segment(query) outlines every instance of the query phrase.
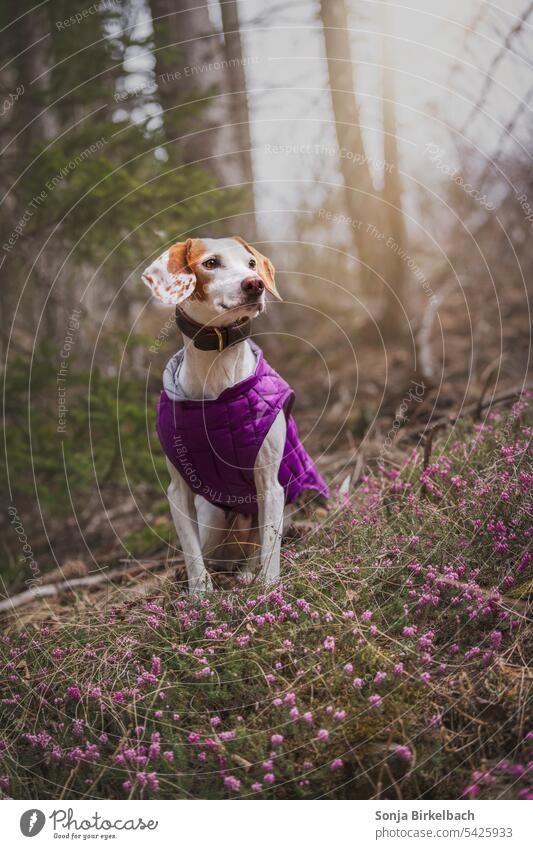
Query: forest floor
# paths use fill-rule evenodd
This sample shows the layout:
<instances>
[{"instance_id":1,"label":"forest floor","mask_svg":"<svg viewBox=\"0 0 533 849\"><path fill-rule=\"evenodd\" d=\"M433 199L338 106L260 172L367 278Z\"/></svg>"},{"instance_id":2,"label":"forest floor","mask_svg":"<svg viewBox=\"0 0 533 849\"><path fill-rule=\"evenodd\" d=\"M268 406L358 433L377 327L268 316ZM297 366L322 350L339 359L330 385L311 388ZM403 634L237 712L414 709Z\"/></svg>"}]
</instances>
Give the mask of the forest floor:
<instances>
[{"instance_id":1,"label":"forest floor","mask_svg":"<svg viewBox=\"0 0 533 849\"><path fill-rule=\"evenodd\" d=\"M335 493L331 510L302 515L283 547L282 582L271 591L259 586L245 587L234 577L219 577L219 591L201 600L185 595L183 565L174 547L165 544L143 557L143 532L131 537L131 557L125 561L123 548L107 560L112 580L74 560L46 581L71 579L71 589L8 613L2 651L0 779L1 793L18 798L450 798L533 798L530 658L533 638L526 621L532 589L533 479L531 439L533 418L527 393L480 416L481 405L455 424L445 417L423 444L400 440L385 463L351 465L349 493ZM329 457L331 475L343 461L345 450ZM164 504L152 523L168 529ZM87 576L98 579L94 585L82 585Z\"/></svg>"}]
</instances>

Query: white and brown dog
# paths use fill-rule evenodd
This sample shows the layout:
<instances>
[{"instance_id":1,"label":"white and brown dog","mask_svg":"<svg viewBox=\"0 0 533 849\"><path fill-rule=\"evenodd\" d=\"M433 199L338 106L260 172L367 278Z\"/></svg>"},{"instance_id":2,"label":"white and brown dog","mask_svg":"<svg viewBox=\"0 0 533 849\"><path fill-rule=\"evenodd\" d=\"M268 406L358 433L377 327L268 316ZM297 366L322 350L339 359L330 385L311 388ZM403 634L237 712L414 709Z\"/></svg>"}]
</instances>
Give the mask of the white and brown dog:
<instances>
[{"instance_id":1,"label":"white and brown dog","mask_svg":"<svg viewBox=\"0 0 533 849\"><path fill-rule=\"evenodd\" d=\"M171 512L184 555L190 593L210 591L212 584L206 565L227 540L230 527L257 553L246 562L244 574L249 581L255 571L267 584L277 581L280 571L280 549L286 503L295 500L302 490L315 490L327 496L327 488L300 442L290 410L295 393L265 362L260 349L249 341L250 321L265 310L266 291L279 300L273 263L239 237L220 239L191 239L173 245L148 267L142 277L156 298L176 308L176 321L184 336L184 348L171 359L164 372L164 389L158 407L158 432L164 450L171 479L168 494Z\"/></svg>"}]
</instances>

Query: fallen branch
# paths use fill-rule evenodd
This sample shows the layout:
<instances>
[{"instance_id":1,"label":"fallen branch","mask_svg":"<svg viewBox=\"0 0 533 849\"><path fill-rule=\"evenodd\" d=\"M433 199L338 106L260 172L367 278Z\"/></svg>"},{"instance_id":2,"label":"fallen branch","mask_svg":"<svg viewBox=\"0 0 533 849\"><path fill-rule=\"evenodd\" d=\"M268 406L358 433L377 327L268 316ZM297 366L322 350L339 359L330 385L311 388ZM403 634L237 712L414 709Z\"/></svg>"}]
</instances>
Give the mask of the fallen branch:
<instances>
[{"instance_id":1,"label":"fallen branch","mask_svg":"<svg viewBox=\"0 0 533 849\"><path fill-rule=\"evenodd\" d=\"M425 435L429 429L434 429L442 427L455 425L459 419L472 413L479 414L484 408L496 406L512 399L519 397L524 391L533 389L533 382L528 382L491 398L486 401L477 401L464 407L460 412L454 415L446 415L432 422L428 422L421 431L420 429L414 431L420 436ZM413 431L407 432L405 428L403 432L412 437Z\"/></svg>"},{"instance_id":2,"label":"fallen branch","mask_svg":"<svg viewBox=\"0 0 533 849\"><path fill-rule=\"evenodd\" d=\"M41 585L0 601L0 613L7 612L37 600L56 596L66 592L72 592L78 589L92 588L110 581L135 576L147 570L147 565L140 563L136 567L128 566L100 572L96 574L55 583ZM150 566L167 565L163 562L153 561Z\"/></svg>"}]
</instances>

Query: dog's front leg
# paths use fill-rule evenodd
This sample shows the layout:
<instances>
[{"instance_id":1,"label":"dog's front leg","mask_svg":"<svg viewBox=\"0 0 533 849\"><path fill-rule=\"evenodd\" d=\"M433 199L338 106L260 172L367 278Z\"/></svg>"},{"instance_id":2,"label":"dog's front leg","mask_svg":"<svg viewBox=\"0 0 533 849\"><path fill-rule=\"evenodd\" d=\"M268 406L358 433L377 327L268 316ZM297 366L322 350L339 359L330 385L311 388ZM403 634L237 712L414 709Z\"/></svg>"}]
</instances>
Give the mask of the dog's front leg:
<instances>
[{"instance_id":1,"label":"dog's front leg","mask_svg":"<svg viewBox=\"0 0 533 849\"><path fill-rule=\"evenodd\" d=\"M279 470L283 455L286 437L286 420L284 411L281 411L276 418L265 439L258 454L254 469L254 478L258 500L259 528L261 547L260 562L261 560L260 577L267 583L273 583L279 578L280 568L280 554L284 517L284 506L285 498L284 491L278 480Z\"/></svg>"},{"instance_id":2,"label":"dog's front leg","mask_svg":"<svg viewBox=\"0 0 533 849\"><path fill-rule=\"evenodd\" d=\"M189 593L191 594L208 592L212 590L212 583L204 564L194 502L194 495L174 466L167 459L167 465L172 480L167 491L171 513L177 532L184 557L187 572Z\"/></svg>"}]
</instances>

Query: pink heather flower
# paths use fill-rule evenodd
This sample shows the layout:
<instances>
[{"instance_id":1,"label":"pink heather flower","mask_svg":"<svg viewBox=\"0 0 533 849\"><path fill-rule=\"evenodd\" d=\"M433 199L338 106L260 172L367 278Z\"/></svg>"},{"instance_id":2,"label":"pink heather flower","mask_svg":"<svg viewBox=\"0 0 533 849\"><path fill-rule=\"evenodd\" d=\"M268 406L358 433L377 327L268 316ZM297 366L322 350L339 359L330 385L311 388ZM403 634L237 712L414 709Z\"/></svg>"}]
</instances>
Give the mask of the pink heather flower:
<instances>
[{"instance_id":1,"label":"pink heather flower","mask_svg":"<svg viewBox=\"0 0 533 849\"><path fill-rule=\"evenodd\" d=\"M270 758L262 762L262 768L267 771L269 771L273 769L274 762L272 758Z\"/></svg>"},{"instance_id":2,"label":"pink heather flower","mask_svg":"<svg viewBox=\"0 0 533 849\"><path fill-rule=\"evenodd\" d=\"M263 786L260 782L256 782L251 785L251 790L254 792L258 792L262 791L263 787Z\"/></svg>"},{"instance_id":3,"label":"pink heather flower","mask_svg":"<svg viewBox=\"0 0 533 849\"><path fill-rule=\"evenodd\" d=\"M404 671L404 666L403 662L400 662L394 665L394 674L398 676L402 675Z\"/></svg>"},{"instance_id":4,"label":"pink heather flower","mask_svg":"<svg viewBox=\"0 0 533 849\"><path fill-rule=\"evenodd\" d=\"M402 634L406 637L410 637L415 635L417 630L416 626L404 626L402 630Z\"/></svg>"},{"instance_id":5,"label":"pink heather flower","mask_svg":"<svg viewBox=\"0 0 533 849\"><path fill-rule=\"evenodd\" d=\"M172 751L168 750L163 752L163 758L169 762L173 762L174 758L174 754Z\"/></svg>"},{"instance_id":6,"label":"pink heather flower","mask_svg":"<svg viewBox=\"0 0 533 849\"><path fill-rule=\"evenodd\" d=\"M296 696L294 692L291 692L285 695L284 702L288 705L295 705L296 701Z\"/></svg>"},{"instance_id":7,"label":"pink heather flower","mask_svg":"<svg viewBox=\"0 0 533 849\"><path fill-rule=\"evenodd\" d=\"M368 622L372 617L373 613L369 610L366 610L362 613L361 617L363 621Z\"/></svg>"},{"instance_id":8,"label":"pink heather flower","mask_svg":"<svg viewBox=\"0 0 533 849\"><path fill-rule=\"evenodd\" d=\"M196 673L197 677L208 677L213 674L209 666L204 666L200 671Z\"/></svg>"},{"instance_id":9,"label":"pink heather flower","mask_svg":"<svg viewBox=\"0 0 533 849\"><path fill-rule=\"evenodd\" d=\"M386 679L387 675L386 673L382 671L378 671L375 676L374 679L374 684L379 685Z\"/></svg>"},{"instance_id":10,"label":"pink heather flower","mask_svg":"<svg viewBox=\"0 0 533 849\"><path fill-rule=\"evenodd\" d=\"M363 686L363 681L361 678L357 677L352 682L354 688L359 689Z\"/></svg>"},{"instance_id":11,"label":"pink heather flower","mask_svg":"<svg viewBox=\"0 0 533 849\"><path fill-rule=\"evenodd\" d=\"M344 764L343 760L340 758L336 758L331 762L330 766L330 770L334 771L341 768L345 765Z\"/></svg>"},{"instance_id":12,"label":"pink heather flower","mask_svg":"<svg viewBox=\"0 0 533 849\"><path fill-rule=\"evenodd\" d=\"M334 714L334 719L340 720L344 720L346 717L346 712L343 710L337 710Z\"/></svg>"},{"instance_id":13,"label":"pink heather flower","mask_svg":"<svg viewBox=\"0 0 533 849\"><path fill-rule=\"evenodd\" d=\"M369 704L373 707L377 707L381 705L382 701L382 697L377 694L372 694L368 699Z\"/></svg>"},{"instance_id":14,"label":"pink heather flower","mask_svg":"<svg viewBox=\"0 0 533 849\"><path fill-rule=\"evenodd\" d=\"M375 625L371 625L369 629L369 633L371 636L375 636L379 633L378 629Z\"/></svg>"},{"instance_id":15,"label":"pink heather flower","mask_svg":"<svg viewBox=\"0 0 533 849\"><path fill-rule=\"evenodd\" d=\"M420 678L424 683L429 684L431 680L431 674L428 672L423 672L420 676Z\"/></svg>"},{"instance_id":16,"label":"pink heather flower","mask_svg":"<svg viewBox=\"0 0 533 849\"><path fill-rule=\"evenodd\" d=\"M409 763L412 759L412 753L411 749L407 746L403 745L397 745L394 750L396 755L401 759Z\"/></svg>"},{"instance_id":17,"label":"pink heather flower","mask_svg":"<svg viewBox=\"0 0 533 849\"><path fill-rule=\"evenodd\" d=\"M224 731L219 734L220 739L223 741L229 741L235 739L236 733L235 735L235 731Z\"/></svg>"},{"instance_id":18,"label":"pink heather flower","mask_svg":"<svg viewBox=\"0 0 533 849\"><path fill-rule=\"evenodd\" d=\"M155 710L157 711L154 711L154 717L157 719L161 719L163 716L163 711L159 710Z\"/></svg>"},{"instance_id":19,"label":"pink heather flower","mask_svg":"<svg viewBox=\"0 0 533 849\"><path fill-rule=\"evenodd\" d=\"M68 687L66 692L68 696L74 700L76 702L82 701L81 700L81 693L78 687L71 686L73 687Z\"/></svg>"},{"instance_id":20,"label":"pink heather flower","mask_svg":"<svg viewBox=\"0 0 533 849\"><path fill-rule=\"evenodd\" d=\"M289 715L292 720L298 720L300 715L297 707L293 707L290 711Z\"/></svg>"},{"instance_id":21,"label":"pink heather flower","mask_svg":"<svg viewBox=\"0 0 533 849\"><path fill-rule=\"evenodd\" d=\"M235 777L236 776L230 775L224 776L224 785L234 792L238 792L240 790L241 784L240 780Z\"/></svg>"},{"instance_id":22,"label":"pink heather flower","mask_svg":"<svg viewBox=\"0 0 533 849\"><path fill-rule=\"evenodd\" d=\"M112 700L116 703L121 704L125 701L123 692L121 691L117 691L112 693Z\"/></svg>"},{"instance_id":23,"label":"pink heather flower","mask_svg":"<svg viewBox=\"0 0 533 849\"><path fill-rule=\"evenodd\" d=\"M271 742L273 746L279 746L283 743L284 739L283 735L279 734L273 734L271 737Z\"/></svg>"},{"instance_id":24,"label":"pink heather flower","mask_svg":"<svg viewBox=\"0 0 533 849\"><path fill-rule=\"evenodd\" d=\"M276 706L280 706L283 704L283 700L282 699L278 697L273 700L273 705Z\"/></svg>"},{"instance_id":25,"label":"pink heather flower","mask_svg":"<svg viewBox=\"0 0 533 849\"><path fill-rule=\"evenodd\" d=\"M172 716L173 721L179 721L180 717L180 714L176 713L175 712Z\"/></svg>"},{"instance_id":26,"label":"pink heather flower","mask_svg":"<svg viewBox=\"0 0 533 849\"><path fill-rule=\"evenodd\" d=\"M213 727L217 727L221 724L221 720L219 716L215 716L210 719L210 723Z\"/></svg>"},{"instance_id":27,"label":"pink heather flower","mask_svg":"<svg viewBox=\"0 0 533 849\"><path fill-rule=\"evenodd\" d=\"M499 630L495 630L490 633L490 641L492 646L496 651L500 647L502 640L502 634Z\"/></svg>"},{"instance_id":28,"label":"pink heather flower","mask_svg":"<svg viewBox=\"0 0 533 849\"><path fill-rule=\"evenodd\" d=\"M275 781L275 775L272 773L268 773L264 775L264 782L268 784L273 784Z\"/></svg>"},{"instance_id":29,"label":"pink heather flower","mask_svg":"<svg viewBox=\"0 0 533 849\"><path fill-rule=\"evenodd\" d=\"M344 665L343 670L345 673L350 674L353 672L353 665L350 663L348 663Z\"/></svg>"},{"instance_id":30,"label":"pink heather flower","mask_svg":"<svg viewBox=\"0 0 533 849\"><path fill-rule=\"evenodd\" d=\"M335 650L335 639L331 636L327 636L325 639L323 644L326 651L334 652Z\"/></svg>"},{"instance_id":31,"label":"pink heather flower","mask_svg":"<svg viewBox=\"0 0 533 849\"><path fill-rule=\"evenodd\" d=\"M200 740L200 736L199 734L195 732L190 732L187 738L190 743L198 743Z\"/></svg>"},{"instance_id":32,"label":"pink heather flower","mask_svg":"<svg viewBox=\"0 0 533 849\"><path fill-rule=\"evenodd\" d=\"M306 711L302 716L303 720L308 723L312 723L313 721L313 715L311 711Z\"/></svg>"},{"instance_id":33,"label":"pink heather flower","mask_svg":"<svg viewBox=\"0 0 533 849\"><path fill-rule=\"evenodd\" d=\"M329 733L327 729L321 728L318 732L317 736L320 741L327 742L329 739Z\"/></svg>"},{"instance_id":34,"label":"pink heather flower","mask_svg":"<svg viewBox=\"0 0 533 849\"><path fill-rule=\"evenodd\" d=\"M159 657L153 655L151 666L151 674L157 677L161 674L161 661Z\"/></svg>"},{"instance_id":35,"label":"pink heather flower","mask_svg":"<svg viewBox=\"0 0 533 849\"><path fill-rule=\"evenodd\" d=\"M475 784L469 785L471 786L466 787L464 791L463 790L463 795L465 795L469 797L469 798L473 798L479 794L479 789L480 791L479 785Z\"/></svg>"}]
</instances>

